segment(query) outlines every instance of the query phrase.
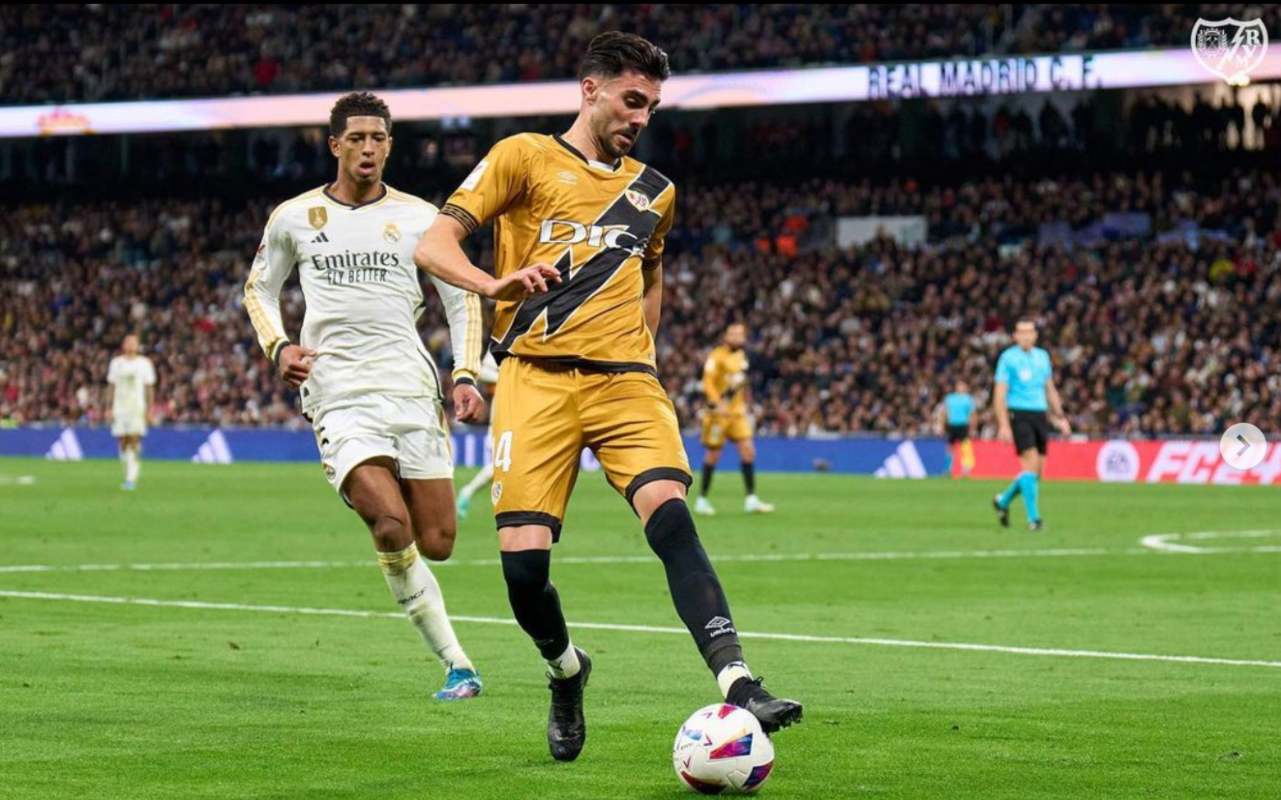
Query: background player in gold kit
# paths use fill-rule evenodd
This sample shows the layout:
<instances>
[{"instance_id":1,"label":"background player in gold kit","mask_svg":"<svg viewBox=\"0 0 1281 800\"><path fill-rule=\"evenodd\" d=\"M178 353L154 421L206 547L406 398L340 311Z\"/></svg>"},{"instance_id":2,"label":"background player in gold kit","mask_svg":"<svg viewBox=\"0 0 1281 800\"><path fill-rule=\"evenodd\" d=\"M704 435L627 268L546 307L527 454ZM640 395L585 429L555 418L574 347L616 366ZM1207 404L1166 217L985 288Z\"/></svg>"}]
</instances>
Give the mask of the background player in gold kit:
<instances>
[{"instance_id":1,"label":"background player in gold kit","mask_svg":"<svg viewBox=\"0 0 1281 800\"><path fill-rule=\"evenodd\" d=\"M663 244L674 217L674 185L663 174L626 156L659 104L663 80L670 75L665 53L641 37L612 31L593 38L579 71L582 105L573 126L563 135L520 134L498 142L455 192L418 245L415 261L432 275L498 300L491 348L501 363L493 416L494 501L505 581L515 617L547 661L552 698L547 741L557 760L576 759L586 738L581 699L592 661L570 642L557 593L549 578L551 545L559 537L582 446L592 447L609 480L639 515L649 543L664 564L673 601L728 701L751 711L770 732L800 719L801 704L772 697L748 671L724 593L698 538L684 494L692 481L673 406L657 379L654 340L661 312ZM489 220L495 221L495 278L473 266L458 242Z\"/></svg>"},{"instance_id":2,"label":"background player in gold kit","mask_svg":"<svg viewBox=\"0 0 1281 800\"><path fill-rule=\"evenodd\" d=\"M726 440L734 442L738 448L742 474L747 495L744 506L746 513L769 513L775 509L772 505L759 500L755 493L753 421L749 412L748 358L745 349L747 337L745 324L733 323L727 328L721 345L713 349L704 366L703 383L706 405L703 411L701 440L705 450L700 493L695 505L695 513L713 515L715 511L707 497L716 465Z\"/></svg>"}]
</instances>

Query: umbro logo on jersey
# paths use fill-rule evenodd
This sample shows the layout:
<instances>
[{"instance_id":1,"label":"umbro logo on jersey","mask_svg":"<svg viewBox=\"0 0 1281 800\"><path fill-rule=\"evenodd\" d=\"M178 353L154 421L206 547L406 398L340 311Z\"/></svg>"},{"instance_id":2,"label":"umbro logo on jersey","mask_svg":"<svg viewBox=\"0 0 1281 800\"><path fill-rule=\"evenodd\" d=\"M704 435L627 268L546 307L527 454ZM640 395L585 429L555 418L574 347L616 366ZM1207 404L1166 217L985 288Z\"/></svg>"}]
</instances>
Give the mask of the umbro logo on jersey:
<instances>
[{"instance_id":1,"label":"umbro logo on jersey","mask_svg":"<svg viewBox=\"0 0 1281 800\"><path fill-rule=\"evenodd\" d=\"M321 232L320 234L315 237L312 241L312 243L329 243L330 240L327 237L325 233Z\"/></svg>"}]
</instances>

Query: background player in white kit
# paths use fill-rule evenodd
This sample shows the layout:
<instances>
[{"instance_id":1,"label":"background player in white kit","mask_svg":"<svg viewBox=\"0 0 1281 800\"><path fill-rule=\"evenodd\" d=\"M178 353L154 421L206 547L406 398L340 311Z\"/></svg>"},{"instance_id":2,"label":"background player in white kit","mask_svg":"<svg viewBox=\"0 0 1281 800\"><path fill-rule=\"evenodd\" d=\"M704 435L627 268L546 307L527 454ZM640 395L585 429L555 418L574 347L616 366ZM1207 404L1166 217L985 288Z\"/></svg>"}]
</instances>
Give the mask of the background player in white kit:
<instances>
[{"instance_id":1,"label":"background player in white kit","mask_svg":"<svg viewBox=\"0 0 1281 800\"><path fill-rule=\"evenodd\" d=\"M140 355L139 336L130 334L122 342L122 353L111 360L108 372L110 418L113 436L118 440L120 456L124 466L124 480L121 489L135 490L140 473L141 442L146 433L154 398L156 375L153 364L147 357Z\"/></svg>"},{"instance_id":2,"label":"background player in white kit","mask_svg":"<svg viewBox=\"0 0 1281 800\"><path fill-rule=\"evenodd\" d=\"M437 215L434 205L386 186L380 179L392 145L390 112L384 102L370 93L353 93L340 98L331 111L329 146L338 163L337 181L281 203L271 215L245 288L245 305L262 346L286 382L300 389L304 416L312 422L326 478L368 526L390 591L447 670L444 688L434 694L437 699L461 699L481 693L481 681L452 630L439 585L422 557L440 561L451 555L456 531L453 491L453 455L437 371L415 325L425 303L413 254L417 241ZM474 386L482 351L481 308L478 296L432 279L447 311L455 363L453 401L460 421L478 420L486 404ZM300 345L290 343L282 324L279 302L281 286L297 267L306 304Z\"/></svg>"},{"instance_id":3,"label":"background player in white kit","mask_svg":"<svg viewBox=\"0 0 1281 800\"><path fill-rule=\"evenodd\" d=\"M492 424L487 431L486 438L486 453L485 464L477 475L459 491L456 507L458 519L465 519L469 510L470 501L476 492L489 484L493 477L492 446L493 438ZM492 353L486 353L481 366L478 378L480 384L491 387L497 383L499 370L498 365Z\"/></svg>"}]
</instances>

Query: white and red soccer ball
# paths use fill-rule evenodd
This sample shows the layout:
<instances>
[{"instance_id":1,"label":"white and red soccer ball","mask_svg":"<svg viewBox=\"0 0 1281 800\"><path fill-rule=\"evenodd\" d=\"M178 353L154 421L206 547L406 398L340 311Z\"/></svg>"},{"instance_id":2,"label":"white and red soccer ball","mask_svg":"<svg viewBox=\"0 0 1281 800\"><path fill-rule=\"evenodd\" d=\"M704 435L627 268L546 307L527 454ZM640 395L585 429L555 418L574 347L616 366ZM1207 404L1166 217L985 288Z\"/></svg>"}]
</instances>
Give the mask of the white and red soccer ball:
<instances>
[{"instance_id":1,"label":"white and red soccer ball","mask_svg":"<svg viewBox=\"0 0 1281 800\"><path fill-rule=\"evenodd\" d=\"M673 765L679 779L691 790L705 794L718 794L724 791L747 793L754 792L766 782L773 768L774 748L755 716L743 709L729 704L720 703L705 707L693 713L678 730L673 749Z\"/></svg>"}]
</instances>

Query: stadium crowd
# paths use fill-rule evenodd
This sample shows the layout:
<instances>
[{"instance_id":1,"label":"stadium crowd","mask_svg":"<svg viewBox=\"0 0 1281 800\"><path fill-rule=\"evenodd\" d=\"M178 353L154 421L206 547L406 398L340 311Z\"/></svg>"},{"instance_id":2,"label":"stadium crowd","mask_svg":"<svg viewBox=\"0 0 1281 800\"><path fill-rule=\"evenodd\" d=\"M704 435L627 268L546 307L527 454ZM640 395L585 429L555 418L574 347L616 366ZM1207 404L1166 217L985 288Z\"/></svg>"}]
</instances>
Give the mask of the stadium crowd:
<instances>
[{"instance_id":1,"label":"stadium crowd","mask_svg":"<svg viewBox=\"0 0 1281 800\"><path fill-rule=\"evenodd\" d=\"M928 433L933 410L955 377L966 377L986 408L993 364L1017 315L1034 312L1058 367L1059 385L1077 430L1094 433L1203 434L1220 430L1223 421L1281 418L1281 323L1265 310L1281 303L1281 183L1272 173L1241 170L1202 184L1177 176L1141 172L1025 181L1006 176L952 185L815 180L789 185L750 182L685 184L667 250L667 296L659 351L660 371L685 425L697 424L701 359L733 318L749 322L758 430L787 435L870 432ZM157 416L169 423L214 422L223 425L302 425L293 400L259 352L240 302L242 285L270 203L262 200L237 208L212 200L157 199L127 203L16 206L0 218L0 420L102 423L107 362L127 330L139 330L160 375ZM928 221L928 234L911 243L886 234L838 247L839 217L916 214ZM429 303L421 330L444 365L451 359L439 304ZM295 280L285 302L287 328L297 331L303 304Z\"/></svg>"},{"instance_id":2,"label":"stadium crowd","mask_svg":"<svg viewBox=\"0 0 1281 800\"><path fill-rule=\"evenodd\" d=\"M660 4L546 5L398 4L361 6L357 15L344 6L310 5L274 6L228 4L59 5L55 14L42 5L0 5L0 94L10 103L49 103L529 81L572 77L585 42L604 29L632 30L663 45L683 72L1132 47L1185 45L1197 16L1263 18L1271 31L1281 22L1276 7L1157 5L950 5Z\"/></svg>"}]
</instances>

